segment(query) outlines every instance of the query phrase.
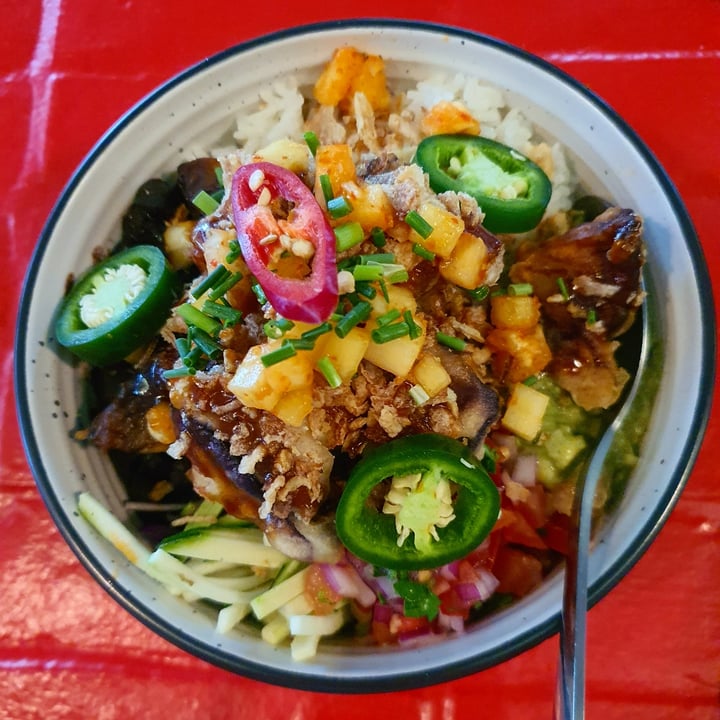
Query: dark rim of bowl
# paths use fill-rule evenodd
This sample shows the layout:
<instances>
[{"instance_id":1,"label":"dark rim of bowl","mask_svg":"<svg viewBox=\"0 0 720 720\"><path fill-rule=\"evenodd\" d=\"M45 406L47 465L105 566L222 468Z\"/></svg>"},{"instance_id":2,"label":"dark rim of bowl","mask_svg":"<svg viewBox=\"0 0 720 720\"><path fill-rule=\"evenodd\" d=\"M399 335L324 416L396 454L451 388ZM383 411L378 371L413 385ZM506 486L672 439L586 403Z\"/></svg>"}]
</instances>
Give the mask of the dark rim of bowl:
<instances>
[{"instance_id":1,"label":"dark rim of bowl","mask_svg":"<svg viewBox=\"0 0 720 720\"><path fill-rule=\"evenodd\" d=\"M715 370L715 320L710 281L701 246L688 213L674 185L651 151L628 124L601 99L572 77L547 61L504 41L459 27L421 21L380 18L363 18L308 24L264 35L239 44L199 62L173 77L149 94L126 113L105 133L74 173L52 211L40 237L25 278L16 327L16 351L14 369L17 391L17 408L24 447L42 498L65 540L94 579L123 607L152 630L184 650L217 666L249 678L290 688L333 693L370 693L416 688L452 680L487 668L525 651L557 632L560 626L560 613L518 637L511 647L500 647L484 653L416 672L395 672L381 677L323 676L304 672L300 663L295 671L278 670L226 652L219 643L215 646L201 644L148 607L140 606L131 593L117 586L75 530L46 473L32 426L28 405L26 324L37 274L53 230L67 203L81 179L119 132L159 98L187 79L226 59L256 47L300 35L355 28L385 31L397 28L451 35L462 42L477 43L493 47L537 67L561 80L589 102L623 133L648 165L677 216L692 262L699 289L703 329L700 382L703 387L712 387ZM613 588L645 552L667 519L685 484L698 453L710 413L711 393L704 393L696 409L678 465L673 469L674 479L637 535L639 540L598 577L589 590L589 604L594 604Z\"/></svg>"}]
</instances>

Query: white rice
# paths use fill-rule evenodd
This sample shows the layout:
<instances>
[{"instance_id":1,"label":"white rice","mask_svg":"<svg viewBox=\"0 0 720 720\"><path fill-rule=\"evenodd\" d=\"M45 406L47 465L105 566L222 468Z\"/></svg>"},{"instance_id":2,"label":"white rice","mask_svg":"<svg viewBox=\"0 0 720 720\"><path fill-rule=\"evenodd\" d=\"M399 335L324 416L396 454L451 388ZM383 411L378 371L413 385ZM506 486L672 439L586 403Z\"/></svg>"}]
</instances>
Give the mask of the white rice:
<instances>
[{"instance_id":1,"label":"white rice","mask_svg":"<svg viewBox=\"0 0 720 720\"><path fill-rule=\"evenodd\" d=\"M494 86L460 74L433 73L410 89L403 96L399 114L387 124L397 128L407 127L406 140L414 146L417 141L419 120L429 108L441 101L457 101L463 104L480 124L482 136L499 141L528 156L543 141L536 134L532 125L519 109L509 107L501 90ZM245 157L276 140L286 138L301 139L304 128L303 105L305 100L294 77L287 77L277 81L261 91L255 108L238 116L234 138ZM553 193L546 212L546 217L571 207L575 180L562 145L556 142L550 148L551 168L546 168L553 187Z\"/></svg>"}]
</instances>

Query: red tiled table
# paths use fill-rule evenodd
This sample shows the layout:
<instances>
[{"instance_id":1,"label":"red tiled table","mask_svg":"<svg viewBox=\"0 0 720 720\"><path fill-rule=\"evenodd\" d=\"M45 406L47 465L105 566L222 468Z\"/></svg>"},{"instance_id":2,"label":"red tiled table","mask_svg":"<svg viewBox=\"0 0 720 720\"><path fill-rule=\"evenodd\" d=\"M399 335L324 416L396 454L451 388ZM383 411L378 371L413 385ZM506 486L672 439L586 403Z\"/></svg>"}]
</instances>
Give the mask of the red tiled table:
<instances>
[{"instance_id":1,"label":"red tiled table","mask_svg":"<svg viewBox=\"0 0 720 720\"><path fill-rule=\"evenodd\" d=\"M559 0L551 5L526 1L502 4L429 3L421 0L347 1L329 17L316 2L290 6L219 1L204 5L188 0L93 2L86 0L5 0L0 45L0 137L4 146L0 166L0 237L6 250L6 311L0 317L0 392L3 399L0 444L0 719L73 718L257 718L384 717L432 720L486 717L531 720L551 717L557 645L554 638L502 665L464 679L426 689L375 696L330 696L276 688L237 677L189 656L152 634L97 587L61 540L38 495L23 454L14 409L12 378L14 312L26 267L45 218L73 170L107 126L148 91L189 64L237 42L290 25L351 16L405 17L459 25L498 37L545 57L577 77L617 109L641 135L673 178L697 227L716 286L720 279L720 239L717 231L720 179L720 2L708 0L581 3ZM677 506L655 543L618 587L591 611L589 621L588 718L646 720L720 718L720 486L713 450L717 447L720 418L715 410L695 469Z\"/></svg>"}]
</instances>

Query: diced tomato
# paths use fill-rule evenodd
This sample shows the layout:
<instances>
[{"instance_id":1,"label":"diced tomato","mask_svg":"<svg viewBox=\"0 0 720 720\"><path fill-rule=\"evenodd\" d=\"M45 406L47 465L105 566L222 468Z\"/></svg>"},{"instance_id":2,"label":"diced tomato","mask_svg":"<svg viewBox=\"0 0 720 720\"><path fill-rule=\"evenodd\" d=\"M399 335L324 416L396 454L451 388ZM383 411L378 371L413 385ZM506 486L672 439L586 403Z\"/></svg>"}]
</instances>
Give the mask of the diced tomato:
<instances>
[{"instance_id":1,"label":"diced tomato","mask_svg":"<svg viewBox=\"0 0 720 720\"><path fill-rule=\"evenodd\" d=\"M429 620L425 617L410 617L397 613L391 617L389 628L392 634L397 635L401 635L414 632L425 629L429 626Z\"/></svg>"},{"instance_id":2,"label":"diced tomato","mask_svg":"<svg viewBox=\"0 0 720 720\"><path fill-rule=\"evenodd\" d=\"M541 527L548 521L548 513L546 507L546 493L542 485L537 484L527 488L529 495L527 499L522 502L514 504L514 509L521 513L531 526L536 529Z\"/></svg>"},{"instance_id":3,"label":"diced tomato","mask_svg":"<svg viewBox=\"0 0 720 720\"><path fill-rule=\"evenodd\" d=\"M507 546L502 546L499 551L493 569L493 573L500 583L496 591L503 593L509 593L518 597L523 597L539 585L542 580L542 564L538 559L523 550Z\"/></svg>"},{"instance_id":4,"label":"diced tomato","mask_svg":"<svg viewBox=\"0 0 720 720\"><path fill-rule=\"evenodd\" d=\"M544 528L544 539L548 547L564 555L568 554L568 539L570 524L570 518L566 515L559 513L554 513Z\"/></svg>"},{"instance_id":5,"label":"diced tomato","mask_svg":"<svg viewBox=\"0 0 720 720\"><path fill-rule=\"evenodd\" d=\"M501 518L494 528L501 530L505 542L538 549L547 549L546 544L536 530L532 527L523 514L511 508L502 508Z\"/></svg>"},{"instance_id":6,"label":"diced tomato","mask_svg":"<svg viewBox=\"0 0 720 720\"><path fill-rule=\"evenodd\" d=\"M395 640L395 638L390 631L390 627L388 623L373 620L371 624L371 634L373 639L376 644L381 645L392 644Z\"/></svg>"},{"instance_id":7,"label":"diced tomato","mask_svg":"<svg viewBox=\"0 0 720 720\"><path fill-rule=\"evenodd\" d=\"M322 570L319 565L313 564L310 567L306 576L304 594L311 606L314 613L320 615L327 614L333 611L336 605L342 598L328 583Z\"/></svg>"}]
</instances>

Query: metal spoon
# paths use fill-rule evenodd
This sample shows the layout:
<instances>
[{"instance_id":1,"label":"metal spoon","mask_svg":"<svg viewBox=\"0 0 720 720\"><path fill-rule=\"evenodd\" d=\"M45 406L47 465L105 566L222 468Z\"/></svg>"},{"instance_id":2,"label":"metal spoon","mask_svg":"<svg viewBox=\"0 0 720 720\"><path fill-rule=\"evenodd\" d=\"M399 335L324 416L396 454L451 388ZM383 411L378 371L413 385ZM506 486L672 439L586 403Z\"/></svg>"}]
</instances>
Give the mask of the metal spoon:
<instances>
[{"instance_id":1,"label":"metal spoon","mask_svg":"<svg viewBox=\"0 0 720 720\"><path fill-rule=\"evenodd\" d=\"M639 332L630 331L622 347L629 357L629 365L637 364L633 382L617 415L605 431L593 453L584 473L578 478L570 521L569 543L566 564L560 640L560 656L555 701L555 720L582 720L585 716L585 674L587 595L589 550L595 492L606 460L615 440L628 417L639 390L643 384L643 376L650 354L648 307L644 306L641 311L641 317L636 319L635 327L640 324Z\"/></svg>"}]
</instances>

